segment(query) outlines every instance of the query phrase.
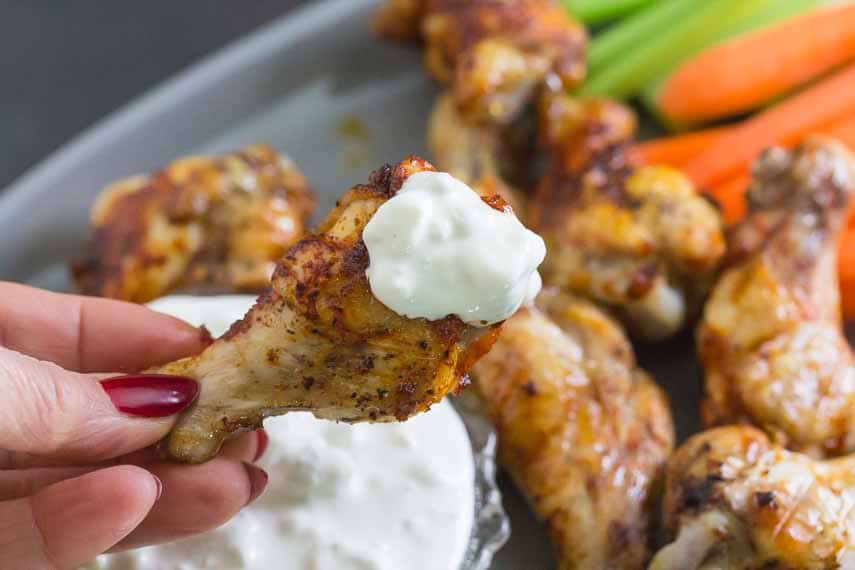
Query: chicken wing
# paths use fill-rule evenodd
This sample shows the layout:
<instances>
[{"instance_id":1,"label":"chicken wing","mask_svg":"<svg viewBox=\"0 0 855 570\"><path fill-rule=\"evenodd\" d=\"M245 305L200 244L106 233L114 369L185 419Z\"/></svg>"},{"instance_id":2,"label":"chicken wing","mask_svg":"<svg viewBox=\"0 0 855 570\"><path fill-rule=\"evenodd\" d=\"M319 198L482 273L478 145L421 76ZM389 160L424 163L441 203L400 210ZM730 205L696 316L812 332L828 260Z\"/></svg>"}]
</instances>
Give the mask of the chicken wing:
<instances>
[{"instance_id":1,"label":"chicken wing","mask_svg":"<svg viewBox=\"0 0 855 570\"><path fill-rule=\"evenodd\" d=\"M556 0L391 0L377 12L374 26L381 34L398 39L423 39L425 46L425 65L433 77L449 87L454 102L467 120L483 123L505 124L513 120L532 99L532 95L547 81L553 89L571 88L582 80L586 71L585 56L586 35L584 27L570 17L567 11Z\"/></svg>"},{"instance_id":2,"label":"chicken wing","mask_svg":"<svg viewBox=\"0 0 855 570\"><path fill-rule=\"evenodd\" d=\"M499 195L510 204L516 213L524 218L525 198L515 182L522 182L525 178L527 148L525 130L515 126L478 125L465 120L460 113L449 95L443 94L436 101L428 123L428 142L434 161L438 167L466 183L483 196Z\"/></svg>"},{"instance_id":3,"label":"chicken wing","mask_svg":"<svg viewBox=\"0 0 855 570\"><path fill-rule=\"evenodd\" d=\"M754 181L749 193L750 214L734 231L731 241L732 266L722 276L708 301L699 331L699 352L706 371L706 399L702 410L707 425L748 422L765 429L778 444L819 456L855 452L855 361L841 328L836 268L837 246L855 184L855 162L843 145L815 137L794 150L772 149L763 154L754 166Z\"/></svg>"},{"instance_id":4,"label":"chicken wing","mask_svg":"<svg viewBox=\"0 0 855 570\"><path fill-rule=\"evenodd\" d=\"M84 258L73 266L73 274L80 292L143 303L176 290L213 291L261 291L266 287L275 263L302 234L315 205L315 200L302 175L289 158L277 155L269 146L249 146L239 153L215 157L195 157L180 159L156 174L131 178L115 183L102 192L91 211L94 233Z\"/></svg>"},{"instance_id":5,"label":"chicken wing","mask_svg":"<svg viewBox=\"0 0 855 570\"><path fill-rule=\"evenodd\" d=\"M664 464L673 447L673 428L666 397L644 372L635 367L633 351L619 326L591 303L547 291L538 298L538 305L555 320L534 308L523 310L508 320L496 345L473 369L473 380L498 431L501 460L528 498L535 512L545 523L555 545L561 569L640 569L648 557L652 503Z\"/></svg>"},{"instance_id":6,"label":"chicken wing","mask_svg":"<svg viewBox=\"0 0 855 570\"><path fill-rule=\"evenodd\" d=\"M634 332L650 340L663 339L679 330L693 311L697 312L726 248L718 212L694 188L684 174L667 167L633 167L628 157L628 145L636 127L633 112L617 103L604 100L578 100L559 92L543 97L540 113L540 138L548 153L548 166L528 209L528 221L546 239L548 254L542 269L545 282L591 299L613 310Z\"/></svg>"},{"instance_id":7,"label":"chicken wing","mask_svg":"<svg viewBox=\"0 0 855 570\"><path fill-rule=\"evenodd\" d=\"M156 371L199 379L201 388L197 402L181 417L167 440L168 452L176 459L191 462L205 461L215 454L226 437L236 431L260 427L264 417L294 410L307 410L322 418L348 422L401 420L423 411L462 385L469 367L492 346L499 327L475 328L452 316L437 321L403 318L374 298L365 274L369 261L361 231L379 207L396 193L412 173L434 169L429 163L412 156L397 165L376 171L367 185L356 186L345 194L316 232L298 241L278 264L270 288L244 318L199 355L169 364Z\"/></svg>"},{"instance_id":8,"label":"chicken wing","mask_svg":"<svg viewBox=\"0 0 855 570\"><path fill-rule=\"evenodd\" d=\"M650 566L650 570L823 570L855 568L855 457L817 462L803 454L788 451L771 443L765 434L749 426L730 426L707 431L692 437L675 453L668 466L666 494L664 504L664 522L676 539L657 554Z\"/></svg>"}]
</instances>

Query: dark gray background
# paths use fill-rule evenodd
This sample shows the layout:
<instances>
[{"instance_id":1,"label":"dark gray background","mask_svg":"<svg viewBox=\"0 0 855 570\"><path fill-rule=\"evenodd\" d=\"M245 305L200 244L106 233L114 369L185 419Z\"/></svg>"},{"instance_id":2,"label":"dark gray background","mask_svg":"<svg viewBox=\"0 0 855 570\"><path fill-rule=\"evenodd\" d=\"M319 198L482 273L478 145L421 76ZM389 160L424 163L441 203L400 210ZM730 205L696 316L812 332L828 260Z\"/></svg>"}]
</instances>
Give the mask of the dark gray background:
<instances>
[{"instance_id":1,"label":"dark gray background","mask_svg":"<svg viewBox=\"0 0 855 570\"><path fill-rule=\"evenodd\" d=\"M133 2L124 0L0 0L0 190L33 165L85 128L146 90L219 47L309 0L150 0Z\"/></svg>"}]
</instances>

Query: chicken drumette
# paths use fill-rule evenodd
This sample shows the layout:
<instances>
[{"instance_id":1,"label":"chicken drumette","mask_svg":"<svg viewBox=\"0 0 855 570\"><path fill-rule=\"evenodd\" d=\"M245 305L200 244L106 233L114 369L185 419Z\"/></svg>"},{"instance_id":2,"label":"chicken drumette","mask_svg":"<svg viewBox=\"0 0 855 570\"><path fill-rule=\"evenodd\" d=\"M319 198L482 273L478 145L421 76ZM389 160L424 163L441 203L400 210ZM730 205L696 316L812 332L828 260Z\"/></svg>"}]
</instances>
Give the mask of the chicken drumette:
<instances>
[{"instance_id":1,"label":"chicken drumette","mask_svg":"<svg viewBox=\"0 0 855 570\"><path fill-rule=\"evenodd\" d=\"M481 125L465 120L449 96L443 93L436 101L428 123L428 144L436 164L444 171L448 172L469 185L483 196L498 194L510 204L518 215L524 218L526 197L519 189L526 179L526 160L528 156L526 129L518 125L507 126Z\"/></svg>"},{"instance_id":2,"label":"chicken drumette","mask_svg":"<svg viewBox=\"0 0 855 570\"><path fill-rule=\"evenodd\" d=\"M633 112L619 104L604 100L579 100L558 92L542 98L540 109L540 138L548 156L548 165L529 207L528 220L546 240L548 252L542 271L545 282L589 298L613 310L637 334L651 340L663 339L681 328L691 313L698 309L726 248L718 213L680 172L663 166L633 167L629 158L629 145L636 126Z\"/></svg>"},{"instance_id":3,"label":"chicken drumette","mask_svg":"<svg viewBox=\"0 0 855 570\"><path fill-rule=\"evenodd\" d=\"M546 82L554 89L570 88L583 79L586 68L584 54L586 39L584 27L570 17L567 11L556 0L390 0L377 12L375 26L382 35L402 39L421 39L425 46L425 65L433 77L448 88L453 101L466 120L479 123L501 124L510 122L531 102L533 94Z\"/></svg>"},{"instance_id":4,"label":"chicken drumette","mask_svg":"<svg viewBox=\"0 0 855 570\"><path fill-rule=\"evenodd\" d=\"M562 569L638 569L646 562L650 540L651 509L660 475L673 446L673 428L666 397L644 372L636 368L632 350L620 327L593 304L550 291L540 295L537 308L524 309L507 321L496 345L473 369L474 382L498 431L501 459L531 503L553 539Z\"/></svg>"},{"instance_id":5,"label":"chicken drumette","mask_svg":"<svg viewBox=\"0 0 855 570\"><path fill-rule=\"evenodd\" d=\"M260 427L263 418L293 410L307 410L322 418L348 422L401 420L425 410L459 387L471 365L490 348L499 332L498 325L476 329L453 315L437 321L406 318L387 308L373 296L365 273L369 260L361 232L376 210L397 192L408 176L434 167L415 156L374 173L369 184L356 186L345 194L318 229L294 245L277 266L269 291L263 294L248 314L200 355L167 365L156 371L199 379L201 388L198 400L179 420L168 439L168 451L174 458L191 462L202 462L216 453L225 438L236 431Z\"/></svg>"},{"instance_id":6,"label":"chicken drumette","mask_svg":"<svg viewBox=\"0 0 855 570\"><path fill-rule=\"evenodd\" d=\"M734 231L731 240L731 266L722 276L708 301L699 333L699 350L706 372L706 399L702 413L708 424L747 422L765 429L778 444L820 456L855 452L855 361L841 328L836 268L837 246L855 184L855 168L851 154L841 145L824 139L812 139L794 150L770 149L754 165L754 181L749 193L750 214Z\"/></svg>"},{"instance_id":7,"label":"chicken drumette","mask_svg":"<svg viewBox=\"0 0 855 570\"><path fill-rule=\"evenodd\" d=\"M663 521L676 540L658 552L650 566L650 570L823 570L855 568L855 457L817 462L803 454L788 451L774 444L759 430L746 426L731 426L709 430L693 437L680 448L669 462Z\"/></svg>"},{"instance_id":8,"label":"chicken drumette","mask_svg":"<svg viewBox=\"0 0 855 570\"><path fill-rule=\"evenodd\" d=\"M266 287L275 263L302 234L315 205L315 200L302 175L290 159L279 155L265 145L250 146L238 153L215 157L192 157L178 160L159 173L126 179L109 186L98 198L92 210L94 233L84 258L72 268L80 292L143 303L177 290L213 292L260 291Z\"/></svg>"}]
</instances>

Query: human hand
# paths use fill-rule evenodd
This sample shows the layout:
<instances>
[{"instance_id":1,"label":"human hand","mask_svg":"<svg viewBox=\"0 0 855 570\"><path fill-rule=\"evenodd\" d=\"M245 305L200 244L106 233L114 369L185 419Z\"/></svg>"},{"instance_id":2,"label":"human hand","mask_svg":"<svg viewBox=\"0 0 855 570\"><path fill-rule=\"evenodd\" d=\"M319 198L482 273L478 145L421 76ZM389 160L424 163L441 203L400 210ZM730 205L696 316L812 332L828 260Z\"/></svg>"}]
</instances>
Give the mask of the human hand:
<instances>
[{"instance_id":1,"label":"human hand","mask_svg":"<svg viewBox=\"0 0 855 570\"><path fill-rule=\"evenodd\" d=\"M166 435L180 411L190 404L198 391L195 381L174 377L116 377L117 373L131 373L201 351L211 340L205 332L176 319L127 303L51 293L15 284L0 282L0 568L31 570L73 569L104 552L175 540L220 526L260 494L267 482L267 474L252 464L263 451L267 441L263 431L247 434L229 443L218 457L206 464L192 466L161 462L151 446Z\"/></svg>"}]
</instances>

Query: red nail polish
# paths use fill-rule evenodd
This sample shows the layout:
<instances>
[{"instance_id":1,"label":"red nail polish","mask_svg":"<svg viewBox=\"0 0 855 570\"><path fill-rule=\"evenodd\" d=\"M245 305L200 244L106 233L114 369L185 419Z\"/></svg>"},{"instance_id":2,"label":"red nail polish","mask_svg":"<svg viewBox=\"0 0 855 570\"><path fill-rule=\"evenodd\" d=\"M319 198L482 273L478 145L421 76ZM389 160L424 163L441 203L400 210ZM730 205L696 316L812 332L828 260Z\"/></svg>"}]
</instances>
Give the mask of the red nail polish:
<instances>
[{"instance_id":1,"label":"red nail polish","mask_svg":"<svg viewBox=\"0 0 855 570\"><path fill-rule=\"evenodd\" d=\"M102 386L118 410L129 415L152 418L158 418L173 415L185 409L194 401L198 394L199 386L195 380L183 377L157 374L138 374L111 378L101 381Z\"/></svg>"},{"instance_id":2,"label":"red nail polish","mask_svg":"<svg viewBox=\"0 0 855 570\"><path fill-rule=\"evenodd\" d=\"M258 467L248 462L243 462L244 467L250 482L250 495L246 503L247 506L259 497L267 485L269 477L265 471Z\"/></svg>"},{"instance_id":3,"label":"red nail polish","mask_svg":"<svg viewBox=\"0 0 855 570\"><path fill-rule=\"evenodd\" d=\"M263 428L259 428L261 429L256 430L257 443L257 447L253 462L258 461L264 454L268 447L269 443L269 436Z\"/></svg>"}]
</instances>

